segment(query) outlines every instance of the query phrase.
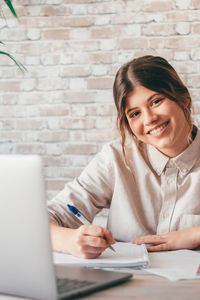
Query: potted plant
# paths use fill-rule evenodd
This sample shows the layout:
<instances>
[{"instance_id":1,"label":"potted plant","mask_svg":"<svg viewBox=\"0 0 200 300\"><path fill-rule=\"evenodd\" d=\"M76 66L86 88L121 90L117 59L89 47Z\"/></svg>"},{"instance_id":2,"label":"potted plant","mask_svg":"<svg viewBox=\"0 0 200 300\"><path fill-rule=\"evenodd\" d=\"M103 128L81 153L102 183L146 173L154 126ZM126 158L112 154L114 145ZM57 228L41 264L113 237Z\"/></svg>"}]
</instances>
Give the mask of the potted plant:
<instances>
[{"instance_id":1,"label":"potted plant","mask_svg":"<svg viewBox=\"0 0 200 300\"><path fill-rule=\"evenodd\" d=\"M6 52L2 51L0 51L0 54L8 56L10 59L14 61L14 62L17 66L22 72L25 70L26 70L26 68L10 54ZM13 15L17 18L18 17L14 8L11 2L11 0L3 0L10 10ZM0 43L0 44L4 44L1 40Z\"/></svg>"}]
</instances>

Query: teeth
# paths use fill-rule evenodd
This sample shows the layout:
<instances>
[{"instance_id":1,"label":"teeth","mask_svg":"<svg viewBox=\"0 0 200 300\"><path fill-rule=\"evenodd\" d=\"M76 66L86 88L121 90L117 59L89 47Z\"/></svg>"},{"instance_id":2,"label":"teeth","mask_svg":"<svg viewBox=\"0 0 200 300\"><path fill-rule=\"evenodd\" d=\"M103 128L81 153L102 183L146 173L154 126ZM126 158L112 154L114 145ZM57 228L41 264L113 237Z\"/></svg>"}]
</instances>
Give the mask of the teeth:
<instances>
[{"instance_id":1,"label":"teeth","mask_svg":"<svg viewBox=\"0 0 200 300\"><path fill-rule=\"evenodd\" d=\"M167 123L164 123L164 124L154 130L153 130L148 133L153 134L158 134L161 130L167 126Z\"/></svg>"}]
</instances>

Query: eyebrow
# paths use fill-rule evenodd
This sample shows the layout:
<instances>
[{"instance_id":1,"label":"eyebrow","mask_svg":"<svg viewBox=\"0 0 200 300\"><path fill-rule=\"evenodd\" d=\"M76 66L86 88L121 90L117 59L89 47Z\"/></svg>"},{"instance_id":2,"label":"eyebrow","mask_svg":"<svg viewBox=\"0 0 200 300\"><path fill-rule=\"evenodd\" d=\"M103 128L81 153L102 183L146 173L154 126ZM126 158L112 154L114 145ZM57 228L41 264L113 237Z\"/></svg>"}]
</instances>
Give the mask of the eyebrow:
<instances>
[{"instance_id":1,"label":"eyebrow","mask_svg":"<svg viewBox=\"0 0 200 300\"><path fill-rule=\"evenodd\" d=\"M156 95L160 95L160 93L156 93L152 95L147 99L147 102L151 101ZM131 111L136 109L138 107L133 107L129 109L127 110L129 111L125 112L127 114Z\"/></svg>"}]
</instances>

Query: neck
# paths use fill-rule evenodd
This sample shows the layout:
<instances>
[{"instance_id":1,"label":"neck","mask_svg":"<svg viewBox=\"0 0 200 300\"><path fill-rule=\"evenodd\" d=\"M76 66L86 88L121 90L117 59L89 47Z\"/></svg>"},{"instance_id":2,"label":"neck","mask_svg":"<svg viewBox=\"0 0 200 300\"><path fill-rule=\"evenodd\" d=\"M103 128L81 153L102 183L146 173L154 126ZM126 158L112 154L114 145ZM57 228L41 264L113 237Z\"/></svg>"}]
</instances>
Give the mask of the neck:
<instances>
[{"instance_id":1,"label":"neck","mask_svg":"<svg viewBox=\"0 0 200 300\"><path fill-rule=\"evenodd\" d=\"M191 130L188 125L188 127L186 131L187 132L185 136L186 136L185 140L179 145L177 147L173 148L167 148L163 150L165 151L161 151L163 154L171 158L178 156L180 154L185 151L187 147L191 144L195 137L197 132L197 129L194 125ZM160 151L159 148L158 150Z\"/></svg>"}]
</instances>

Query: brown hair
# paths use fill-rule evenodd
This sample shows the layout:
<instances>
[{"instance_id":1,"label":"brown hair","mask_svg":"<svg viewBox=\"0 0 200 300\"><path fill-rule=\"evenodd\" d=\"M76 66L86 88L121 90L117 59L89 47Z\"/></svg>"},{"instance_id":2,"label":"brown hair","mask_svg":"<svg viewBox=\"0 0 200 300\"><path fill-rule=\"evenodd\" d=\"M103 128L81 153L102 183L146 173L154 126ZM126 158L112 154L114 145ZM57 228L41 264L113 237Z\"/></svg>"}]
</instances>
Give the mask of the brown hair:
<instances>
[{"instance_id":1,"label":"brown hair","mask_svg":"<svg viewBox=\"0 0 200 300\"><path fill-rule=\"evenodd\" d=\"M139 85L162 94L171 100L177 103L183 111L190 128L190 138L192 133L193 122L191 116L191 97L188 90L172 66L162 57L148 55L142 57L136 58L125 64L119 69L116 75L113 88L114 99L118 114L117 119L117 125L122 138L122 147L123 155L126 167L129 169L126 160L125 150L126 130L134 139L134 135L129 126L129 124L125 114L125 109L127 96L133 91L135 86ZM140 142L135 139L139 147Z\"/></svg>"}]
</instances>

